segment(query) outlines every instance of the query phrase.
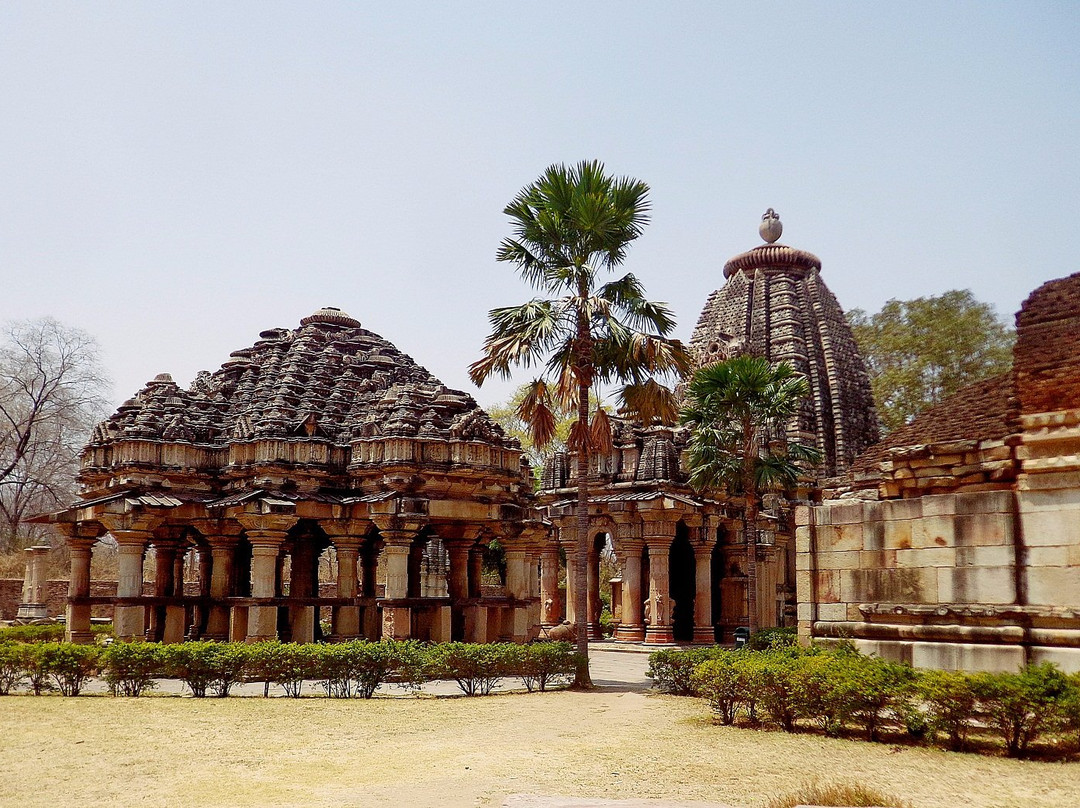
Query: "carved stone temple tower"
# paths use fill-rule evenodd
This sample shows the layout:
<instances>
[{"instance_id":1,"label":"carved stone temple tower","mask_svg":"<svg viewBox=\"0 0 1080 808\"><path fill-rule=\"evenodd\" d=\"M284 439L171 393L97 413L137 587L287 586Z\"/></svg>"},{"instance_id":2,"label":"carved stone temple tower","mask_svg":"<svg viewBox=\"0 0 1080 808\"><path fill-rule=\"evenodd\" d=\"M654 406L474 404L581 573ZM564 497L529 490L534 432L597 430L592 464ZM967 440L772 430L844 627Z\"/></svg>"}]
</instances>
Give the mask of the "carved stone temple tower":
<instances>
[{"instance_id":1,"label":"carved stone temple tower","mask_svg":"<svg viewBox=\"0 0 1080 808\"><path fill-rule=\"evenodd\" d=\"M867 373L839 303L820 277L821 260L809 252L775 243L784 230L778 216L771 208L764 215L759 231L766 243L731 258L724 267L725 285L709 296L689 343L700 364L707 364L741 352L762 356L774 362L786 361L809 380L811 391L791 436L818 447L826 458L821 472L829 477L844 471L861 451L876 442L880 433Z\"/></svg>"},{"instance_id":2,"label":"carved stone temple tower","mask_svg":"<svg viewBox=\"0 0 1080 808\"><path fill-rule=\"evenodd\" d=\"M609 550L621 574L612 583L612 616L617 640L654 644L732 642L736 631L747 624L748 554L742 527L743 497L722 490L696 491L688 484L688 471L682 464L688 434L682 428L616 419L612 452L594 454L590 500L590 550L586 582L577 583L568 575L568 588L587 586L590 636L601 637L600 558ZM776 362L787 361L808 379L812 393L789 432L802 442L818 446L826 459L819 473L830 477L844 470L861 451L878 440L878 428L867 373L839 304L820 278L821 263L815 255L775 243L783 227L772 209L764 215L760 231L766 243L731 259L724 268L727 283L708 298L690 344L701 366L746 351ZM774 493L763 498L757 533L757 622L761 627L796 625L793 503ZM576 463L564 454L547 461L539 498L560 542L569 550L576 536ZM545 603L544 622L556 621L559 603Z\"/></svg>"}]
</instances>

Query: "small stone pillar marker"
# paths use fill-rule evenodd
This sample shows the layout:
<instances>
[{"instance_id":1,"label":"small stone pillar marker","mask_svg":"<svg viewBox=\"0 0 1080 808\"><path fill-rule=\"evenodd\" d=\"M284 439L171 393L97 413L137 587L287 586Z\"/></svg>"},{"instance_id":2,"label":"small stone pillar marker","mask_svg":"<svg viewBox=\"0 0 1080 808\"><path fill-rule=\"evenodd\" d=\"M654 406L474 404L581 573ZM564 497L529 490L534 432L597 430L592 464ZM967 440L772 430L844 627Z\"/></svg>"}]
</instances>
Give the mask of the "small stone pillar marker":
<instances>
[{"instance_id":1,"label":"small stone pillar marker","mask_svg":"<svg viewBox=\"0 0 1080 808\"><path fill-rule=\"evenodd\" d=\"M33 546L25 549L27 560L25 571L22 600L18 607L16 618L22 620L42 620L47 618L46 593L46 562L50 546Z\"/></svg>"}]
</instances>

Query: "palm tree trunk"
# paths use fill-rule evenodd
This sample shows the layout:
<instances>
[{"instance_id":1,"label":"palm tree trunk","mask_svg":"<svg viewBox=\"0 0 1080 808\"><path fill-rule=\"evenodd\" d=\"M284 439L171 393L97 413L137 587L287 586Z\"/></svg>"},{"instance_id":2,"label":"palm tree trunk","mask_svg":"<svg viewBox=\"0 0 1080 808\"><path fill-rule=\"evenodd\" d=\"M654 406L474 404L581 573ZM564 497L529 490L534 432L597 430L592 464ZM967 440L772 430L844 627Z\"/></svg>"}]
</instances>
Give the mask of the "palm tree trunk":
<instances>
[{"instance_id":1,"label":"palm tree trunk","mask_svg":"<svg viewBox=\"0 0 1080 808\"><path fill-rule=\"evenodd\" d=\"M574 582L573 592L576 635L576 650L579 655L574 684L575 688L588 688L592 687L588 657L588 592L587 577L589 526L588 504L589 498L589 478L591 467L591 448L588 438L589 412L589 385L579 383L578 398L578 420L584 437L578 450L577 489L578 496L575 515L577 524L577 532L573 556Z\"/></svg>"},{"instance_id":2,"label":"palm tree trunk","mask_svg":"<svg viewBox=\"0 0 1080 808\"><path fill-rule=\"evenodd\" d=\"M756 456L756 447L751 435L745 435L742 476L745 502L744 509L744 536L746 551L748 628L751 635L758 630L758 608L757 541L758 508L754 475L754 460Z\"/></svg>"}]
</instances>

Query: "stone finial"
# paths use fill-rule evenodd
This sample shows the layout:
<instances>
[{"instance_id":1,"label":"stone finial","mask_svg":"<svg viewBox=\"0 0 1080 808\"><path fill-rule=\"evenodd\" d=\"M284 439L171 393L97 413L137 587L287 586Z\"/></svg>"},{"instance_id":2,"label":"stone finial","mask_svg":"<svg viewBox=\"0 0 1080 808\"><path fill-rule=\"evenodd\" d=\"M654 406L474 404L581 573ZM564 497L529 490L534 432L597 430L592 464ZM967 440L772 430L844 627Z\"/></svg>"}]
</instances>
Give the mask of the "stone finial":
<instances>
[{"instance_id":1,"label":"stone finial","mask_svg":"<svg viewBox=\"0 0 1080 808\"><path fill-rule=\"evenodd\" d=\"M775 243L783 233L783 226L778 214L771 207L763 214L761 223L759 226L759 233L765 242L770 243Z\"/></svg>"},{"instance_id":2,"label":"stone finial","mask_svg":"<svg viewBox=\"0 0 1080 808\"><path fill-rule=\"evenodd\" d=\"M338 325L353 328L357 328L361 326L360 322L351 317L346 313L338 308L327 306L302 319L301 326L306 326L312 324L327 324Z\"/></svg>"}]
</instances>

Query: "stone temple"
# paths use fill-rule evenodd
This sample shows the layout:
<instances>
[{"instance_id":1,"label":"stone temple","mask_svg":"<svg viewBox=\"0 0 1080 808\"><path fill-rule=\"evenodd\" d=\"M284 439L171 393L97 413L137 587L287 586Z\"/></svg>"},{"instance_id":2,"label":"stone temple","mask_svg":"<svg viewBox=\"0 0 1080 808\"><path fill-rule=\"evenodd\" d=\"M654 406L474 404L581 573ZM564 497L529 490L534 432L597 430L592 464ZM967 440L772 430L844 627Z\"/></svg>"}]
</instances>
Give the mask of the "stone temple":
<instances>
[{"instance_id":1,"label":"stone temple","mask_svg":"<svg viewBox=\"0 0 1080 808\"><path fill-rule=\"evenodd\" d=\"M746 547L742 537L741 497L691 490L681 456L687 438L684 430L663 426L645 428L619 421L611 454L594 458L592 555L588 564L590 634L600 636L599 559L607 547L623 572L616 594L617 638L651 643L732 641L735 630L747 623ZM724 267L725 284L709 296L689 344L699 366L743 352L790 363L808 379L812 391L796 422L788 426L791 437L822 450L826 475L845 470L856 456L878 439L878 426L866 369L836 298L821 279L821 261L809 252L774 243L783 230L772 209L764 215L760 232L766 243L732 258ZM759 527L758 624L762 626L795 626L795 560L791 503L778 496L767 496ZM558 455L546 465L541 496L546 513L568 553L576 536L574 462Z\"/></svg>"},{"instance_id":2,"label":"stone temple","mask_svg":"<svg viewBox=\"0 0 1080 808\"><path fill-rule=\"evenodd\" d=\"M304 318L297 329L267 329L253 346L235 351L216 373L201 373L187 391L178 387L167 374L159 375L96 429L82 456L81 500L65 511L47 516L65 536L73 554L67 629L72 640L89 638L91 606L105 601L115 606L116 635L174 641L189 638L310 641L320 636L318 609L332 608L332 636L524 641L537 631L539 619L538 565L546 529L532 517L531 474L518 446L466 394L449 389L395 347L341 311L329 307ZM108 531L119 544L119 584L116 598L90 598L90 554L94 543ZM480 579L483 548L494 538L507 550L506 591L485 598ZM331 598L319 596L319 563L330 546L335 550L337 589ZM184 586L184 557L197 555L197 595ZM153 547L156 569L152 591L144 589L143 568L146 549Z\"/></svg>"},{"instance_id":3,"label":"stone temple","mask_svg":"<svg viewBox=\"0 0 1080 808\"><path fill-rule=\"evenodd\" d=\"M741 497L690 488L683 463L684 430L616 419L613 451L593 458L588 579L560 584L560 550L571 551L575 538L576 462L564 453L546 461L538 493L520 448L464 393L448 389L410 358L342 312L328 307L303 319L297 329L275 328L184 391L163 373L97 428L82 457L81 500L66 510L35 519L56 525L72 552L67 624L71 640L89 640L91 607L113 606L118 637L311 640L323 637L318 615L333 615L328 639L367 637L526 641L573 614L573 589L587 587L589 637L601 638L601 558L611 552L620 574L611 584L615 640L650 644L730 642L748 618ZM1008 670L1026 662L1052 661L1073 672L1080 666L1080 274L1048 282L1033 293L1018 314L1013 371L963 389L880 441L868 378L839 304L822 280L822 263L809 252L777 244L782 225L770 209L759 227L764 243L726 262L723 286L709 296L689 344L699 366L743 352L789 362L808 379L812 393L787 433L820 449L826 460L798 491L763 497L757 542L759 626L796 626L803 641L850 638L863 650L927 667ZM117 596L90 596L91 548L108 532L120 546ZM485 549L496 540L506 553L505 584L494 588L480 582ZM337 585L320 588L319 565L332 562ZM29 600L42 599L37 572L26 579ZM154 581L142 581L147 549L154 550Z\"/></svg>"}]
</instances>

